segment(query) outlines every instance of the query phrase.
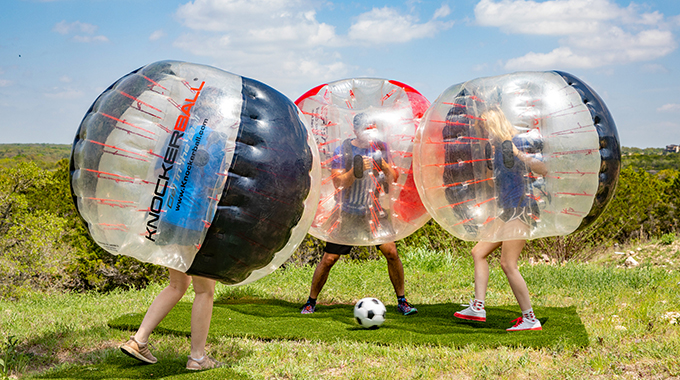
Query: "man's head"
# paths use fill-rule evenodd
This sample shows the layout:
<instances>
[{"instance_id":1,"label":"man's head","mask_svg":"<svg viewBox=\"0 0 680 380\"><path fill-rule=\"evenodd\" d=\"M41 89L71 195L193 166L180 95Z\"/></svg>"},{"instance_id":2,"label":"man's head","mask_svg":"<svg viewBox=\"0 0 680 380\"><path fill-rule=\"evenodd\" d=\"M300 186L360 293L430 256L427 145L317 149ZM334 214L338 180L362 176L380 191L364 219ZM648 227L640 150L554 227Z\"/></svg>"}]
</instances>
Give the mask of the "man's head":
<instances>
[{"instance_id":1,"label":"man's head","mask_svg":"<svg viewBox=\"0 0 680 380\"><path fill-rule=\"evenodd\" d=\"M382 134L379 130L375 118L368 114L364 113L359 113L354 116L353 123L353 128L358 140L361 142L367 143L379 141L382 141Z\"/></svg>"}]
</instances>

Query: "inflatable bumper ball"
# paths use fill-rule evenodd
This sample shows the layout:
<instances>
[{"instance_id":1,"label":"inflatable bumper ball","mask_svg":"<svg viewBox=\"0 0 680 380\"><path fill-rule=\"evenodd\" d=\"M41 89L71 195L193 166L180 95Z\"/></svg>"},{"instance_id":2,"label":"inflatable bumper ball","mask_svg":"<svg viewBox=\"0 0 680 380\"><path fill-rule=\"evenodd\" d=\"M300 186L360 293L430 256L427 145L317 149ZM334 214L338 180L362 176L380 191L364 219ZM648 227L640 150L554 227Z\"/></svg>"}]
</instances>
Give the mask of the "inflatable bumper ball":
<instances>
[{"instance_id":1,"label":"inflatable bumper ball","mask_svg":"<svg viewBox=\"0 0 680 380\"><path fill-rule=\"evenodd\" d=\"M401 239L414 232L430 219L420 199L414 182L412 156L413 142L420 119L429 105L427 99L414 89L402 83L390 80L366 78L353 78L320 85L307 92L296 101L311 128L319 149L321 162L321 193L318 210L309 233L322 240L345 245L377 245Z\"/></svg>"},{"instance_id":2,"label":"inflatable bumper ball","mask_svg":"<svg viewBox=\"0 0 680 380\"><path fill-rule=\"evenodd\" d=\"M459 238L474 241L497 241L566 235L589 225L600 215L613 195L618 179L620 164L620 145L614 121L601 98L586 84L572 75L561 72L520 72L501 76L476 79L450 87L441 94L422 118L414 149L415 181L423 202L431 215L440 225Z\"/></svg>"},{"instance_id":3,"label":"inflatable bumper ball","mask_svg":"<svg viewBox=\"0 0 680 380\"><path fill-rule=\"evenodd\" d=\"M227 284L241 284L255 280L273 271L286 260L304 237L313 219L318 202L320 169L316 144L293 102L265 84L207 66L175 61L163 61L147 65L121 78L99 96L82 120L73 144L70 165L72 195L78 211L85 221L93 239L109 253L125 255L194 275L209 277Z\"/></svg>"}]
</instances>

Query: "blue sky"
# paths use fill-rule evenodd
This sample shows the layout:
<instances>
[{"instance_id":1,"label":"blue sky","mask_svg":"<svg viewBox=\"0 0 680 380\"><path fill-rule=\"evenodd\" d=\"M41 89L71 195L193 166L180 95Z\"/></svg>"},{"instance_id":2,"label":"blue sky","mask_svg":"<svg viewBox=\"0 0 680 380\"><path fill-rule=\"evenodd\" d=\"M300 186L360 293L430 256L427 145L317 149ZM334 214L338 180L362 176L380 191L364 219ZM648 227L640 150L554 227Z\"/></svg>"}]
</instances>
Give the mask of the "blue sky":
<instances>
[{"instance_id":1,"label":"blue sky","mask_svg":"<svg viewBox=\"0 0 680 380\"><path fill-rule=\"evenodd\" d=\"M269 84L293 100L316 85L350 77L374 77L398 80L414 87L432 101L448 87L471 79L520 71L564 70L584 80L604 99L615 119L623 146L658 147L680 143L680 0L625 1L621 0L477 0L421 1L227 0L4 0L0 8L0 143L71 143L81 119L97 96L118 78L148 63L169 59L210 65Z\"/></svg>"}]
</instances>

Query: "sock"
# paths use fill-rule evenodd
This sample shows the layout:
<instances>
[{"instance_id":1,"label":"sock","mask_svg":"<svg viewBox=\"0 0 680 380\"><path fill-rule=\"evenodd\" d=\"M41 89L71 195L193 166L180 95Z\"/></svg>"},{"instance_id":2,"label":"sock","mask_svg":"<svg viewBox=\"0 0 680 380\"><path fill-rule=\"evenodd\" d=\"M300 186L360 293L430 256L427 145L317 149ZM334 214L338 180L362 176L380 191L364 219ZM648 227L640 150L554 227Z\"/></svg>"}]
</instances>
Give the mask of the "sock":
<instances>
[{"instance_id":1,"label":"sock","mask_svg":"<svg viewBox=\"0 0 680 380\"><path fill-rule=\"evenodd\" d=\"M135 337L137 336L132 336L132 340L133 340L140 346L146 346L148 344L148 340L144 342L142 342Z\"/></svg>"},{"instance_id":2,"label":"sock","mask_svg":"<svg viewBox=\"0 0 680 380\"><path fill-rule=\"evenodd\" d=\"M474 299L473 302L473 304L471 305L474 309L478 311L484 309L485 305L485 301L483 300Z\"/></svg>"},{"instance_id":3,"label":"sock","mask_svg":"<svg viewBox=\"0 0 680 380\"><path fill-rule=\"evenodd\" d=\"M316 299L309 297L307 301L307 303L311 304L313 306L317 305L316 304L317 299Z\"/></svg>"},{"instance_id":4,"label":"sock","mask_svg":"<svg viewBox=\"0 0 680 380\"><path fill-rule=\"evenodd\" d=\"M527 310L522 310L522 315L523 319L528 321L529 322L535 322L536 320L535 314L534 313L533 308L531 308Z\"/></svg>"},{"instance_id":5,"label":"sock","mask_svg":"<svg viewBox=\"0 0 680 380\"><path fill-rule=\"evenodd\" d=\"M397 296L398 303L403 303L407 302L405 295L403 296Z\"/></svg>"}]
</instances>

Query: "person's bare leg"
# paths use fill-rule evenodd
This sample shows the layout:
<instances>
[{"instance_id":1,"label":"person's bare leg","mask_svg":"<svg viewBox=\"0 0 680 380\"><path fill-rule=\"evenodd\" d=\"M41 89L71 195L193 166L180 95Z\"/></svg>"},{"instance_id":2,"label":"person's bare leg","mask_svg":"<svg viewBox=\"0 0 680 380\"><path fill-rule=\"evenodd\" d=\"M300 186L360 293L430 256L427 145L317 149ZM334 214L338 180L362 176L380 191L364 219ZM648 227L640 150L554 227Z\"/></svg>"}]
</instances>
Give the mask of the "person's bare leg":
<instances>
[{"instance_id":1,"label":"person's bare leg","mask_svg":"<svg viewBox=\"0 0 680 380\"><path fill-rule=\"evenodd\" d=\"M207 337L209 331L213 307L215 280L194 276L193 281L195 296L192 308L191 325L191 357L195 359L201 359L205 354L205 348Z\"/></svg>"},{"instance_id":2,"label":"person's bare leg","mask_svg":"<svg viewBox=\"0 0 680 380\"><path fill-rule=\"evenodd\" d=\"M183 273L173 269L169 269L169 283L154 300L147 311L141 324L138 330L134 336L136 341L142 344L146 343L151 333L163 319L181 299L185 293L191 281L191 277Z\"/></svg>"},{"instance_id":3,"label":"person's bare leg","mask_svg":"<svg viewBox=\"0 0 680 380\"><path fill-rule=\"evenodd\" d=\"M501 257L501 266L509 282L509 284L516 298L521 310L529 310L531 307L530 295L525 281L518 268L518 260L522 250L526 242L525 240L513 240L503 242Z\"/></svg>"},{"instance_id":4,"label":"person's bare leg","mask_svg":"<svg viewBox=\"0 0 680 380\"><path fill-rule=\"evenodd\" d=\"M480 242L475 245L471 251L474 263L474 276L475 298L476 299L484 302L488 286L489 274L489 265L487 259L490 254L502 244L499 242Z\"/></svg>"},{"instance_id":5,"label":"person's bare leg","mask_svg":"<svg viewBox=\"0 0 680 380\"><path fill-rule=\"evenodd\" d=\"M328 278L330 270L339 259L341 255L325 252L321 260L317 265L314 272L310 292L310 298L317 299L319 294L323 288Z\"/></svg>"},{"instance_id":6,"label":"person's bare leg","mask_svg":"<svg viewBox=\"0 0 680 380\"><path fill-rule=\"evenodd\" d=\"M396 294L399 297L405 295L404 274L403 265L398 254L395 242L391 242L389 243L385 243L379 246L379 249L386 259L388 270L388 274Z\"/></svg>"}]
</instances>

